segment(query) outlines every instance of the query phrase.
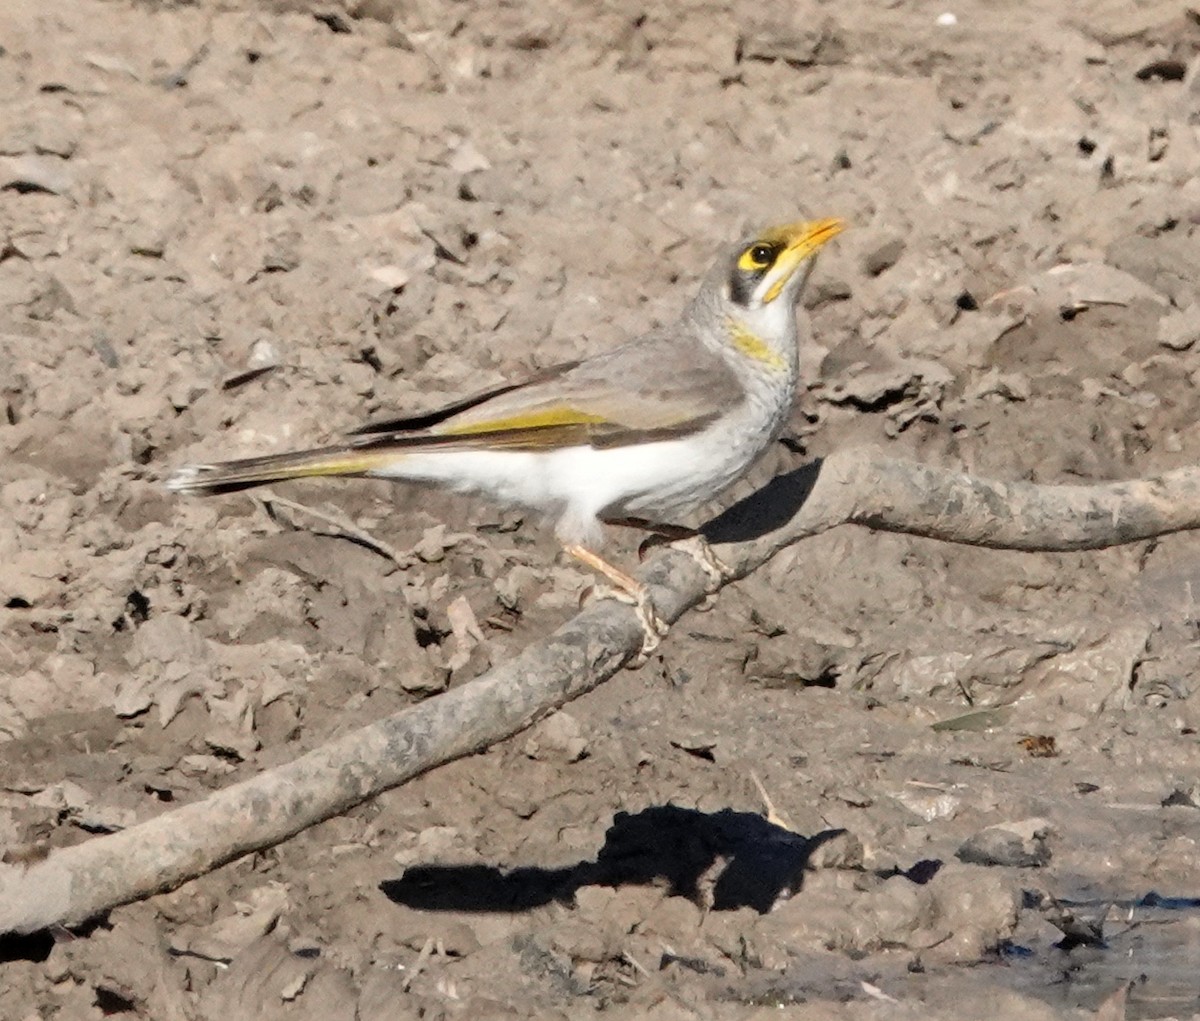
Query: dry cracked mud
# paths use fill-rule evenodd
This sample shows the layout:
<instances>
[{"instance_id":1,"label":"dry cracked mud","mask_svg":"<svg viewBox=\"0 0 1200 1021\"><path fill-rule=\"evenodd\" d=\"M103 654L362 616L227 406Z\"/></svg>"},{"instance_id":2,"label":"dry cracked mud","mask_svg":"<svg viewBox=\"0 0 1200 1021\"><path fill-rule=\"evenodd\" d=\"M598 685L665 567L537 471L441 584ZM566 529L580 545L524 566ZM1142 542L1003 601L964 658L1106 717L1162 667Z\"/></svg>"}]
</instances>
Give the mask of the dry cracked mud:
<instances>
[{"instance_id":1,"label":"dry cracked mud","mask_svg":"<svg viewBox=\"0 0 1200 1021\"><path fill-rule=\"evenodd\" d=\"M821 257L804 302L816 334L787 436L729 499L806 460L859 443L996 478L1081 483L1152 475L1200 458L1200 8L1190 2L912 0L733 4L474 0L203 0L196 3L5 0L0 7L0 840L9 866L126 826L295 757L336 734L475 678L570 617L588 581L529 515L454 496L366 482L293 484L279 495L344 517L412 558L407 570L299 511L271 516L250 496L183 502L160 486L173 464L313 444L386 412L419 410L507 377L607 346L674 315L720 245L751 223L837 214L852 225ZM798 545L679 625L643 670L626 671L533 729L165 895L115 910L88 928L0 941L0 1015L6 1018L715 1019L1191 1017L1200 1007L1196 870L1200 829L1200 537L1187 533L1095 553L1001 553L846 527ZM760 783L788 828L766 821Z\"/></svg>"}]
</instances>

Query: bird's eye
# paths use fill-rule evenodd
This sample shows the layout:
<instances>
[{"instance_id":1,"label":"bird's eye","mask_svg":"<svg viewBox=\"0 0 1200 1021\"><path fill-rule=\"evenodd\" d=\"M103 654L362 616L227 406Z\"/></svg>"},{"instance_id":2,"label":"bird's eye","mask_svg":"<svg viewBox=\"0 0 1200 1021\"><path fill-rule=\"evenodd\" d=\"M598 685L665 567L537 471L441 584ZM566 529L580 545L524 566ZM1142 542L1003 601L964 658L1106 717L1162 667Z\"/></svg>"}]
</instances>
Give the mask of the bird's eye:
<instances>
[{"instance_id":1,"label":"bird's eye","mask_svg":"<svg viewBox=\"0 0 1200 1021\"><path fill-rule=\"evenodd\" d=\"M742 251L737 264L739 270L746 273L759 275L768 270L773 264L780 250L779 246L766 242L757 242Z\"/></svg>"}]
</instances>

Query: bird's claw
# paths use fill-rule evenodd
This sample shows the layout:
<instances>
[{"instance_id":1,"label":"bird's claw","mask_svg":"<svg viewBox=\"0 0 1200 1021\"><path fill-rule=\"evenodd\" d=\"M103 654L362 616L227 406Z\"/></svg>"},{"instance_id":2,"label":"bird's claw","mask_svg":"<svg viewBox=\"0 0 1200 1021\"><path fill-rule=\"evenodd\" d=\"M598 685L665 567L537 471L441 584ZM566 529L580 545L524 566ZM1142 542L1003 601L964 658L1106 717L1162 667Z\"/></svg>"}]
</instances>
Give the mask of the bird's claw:
<instances>
[{"instance_id":1,"label":"bird's claw","mask_svg":"<svg viewBox=\"0 0 1200 1021\"><path fill-rule=\"evenodd\" d=\"M643 643L630 665L633 669L644 665L660 644L662 639L668 632L668 626L657 613L647 590L641 586L639 591L632 591L598 582L591 588L590 599L613 599L633 608L643 632Z\"/></svg>"},{"instance_id":2,"label":"bird's claw","mask_svg":"<svg viewBox=\"0 0 1200 1021\"><path fill-rule=\"evenodd\" d=\"M707 576L709 582L705 587L706 595L711 597L727 582L734 576L733 570L719 559L703 535L699 534L670 543L671 548L685 553L694 559Z\"/></svg>"}]
</instances>

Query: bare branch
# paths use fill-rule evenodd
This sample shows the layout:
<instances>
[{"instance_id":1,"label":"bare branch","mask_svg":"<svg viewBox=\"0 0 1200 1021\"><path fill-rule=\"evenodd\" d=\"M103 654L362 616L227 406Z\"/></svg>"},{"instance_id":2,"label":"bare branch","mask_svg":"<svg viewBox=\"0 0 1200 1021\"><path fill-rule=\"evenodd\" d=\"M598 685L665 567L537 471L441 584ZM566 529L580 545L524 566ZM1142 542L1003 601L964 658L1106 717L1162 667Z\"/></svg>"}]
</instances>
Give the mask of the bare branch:
<instances>
[{"instance_id":1,"label":"bare branch","mask_svg":"<svg viewBox=\"0 0 1200 1021\"><path fill-rule=\"evenodd\" d=\"M1034 552L1067 552L1110 547L1200 527L1200 468L1187 467L1152 478L1096 485L1041 485L1023 482L998 482L890 457L875 447L847 450L781 476L710 523L702 530L712 543L737 543L736 552L720 551L719 556L743 577L787 545L842 524L856 524L879 530L911 534L959 544Z\"/></svg>"},{"instance_id":2,"label":"bare branch","mask_svg":"<svg viewBox=\"0 0 1200 1021\"><path fill-rule=\"evenodd\" d=\"M82 922L113 907L173 888L249 852L264 849L435 767L506 738L611 677L640 647L642 631L629 607L604 600L590 605L547 638L475 681L337 739L293 761L133 827L57 851L32 866L0 865L0 934ZM1052 486L995 482L891 458L874 449L846 451L779 478L708 525L703 531L738 577L749 574L785 546L846 523L985 547L1058 552L1107 547L1200 527L1200 468L1180 469L1156 478L1093 486ZM690 556L667 548L641 571L664 621L673 622L704 598L709 579Z\"/></svg>"}]
</instances>

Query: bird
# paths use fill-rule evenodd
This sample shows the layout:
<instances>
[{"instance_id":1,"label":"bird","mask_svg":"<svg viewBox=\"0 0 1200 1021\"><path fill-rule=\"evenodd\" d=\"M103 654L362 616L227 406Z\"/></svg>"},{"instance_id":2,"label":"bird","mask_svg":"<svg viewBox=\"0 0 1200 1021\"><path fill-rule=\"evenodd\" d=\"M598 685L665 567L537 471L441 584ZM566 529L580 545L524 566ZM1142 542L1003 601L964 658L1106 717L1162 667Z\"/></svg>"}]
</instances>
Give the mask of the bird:
<instances>
[{"instance_id":1,"label":"bird","mask_svg":"<svg viewBox=\"0 0 1200 1021\"><path fill-rule=\"evenodd\" d=\"M178 494L215 495L305 477L353 476L431 484L485 495L502 504L535 509L554 520L555 535L565 551L612 582L605 592L634 605L644 630L643 659L665 632L644 585L601 555L605 524L636 526L674 543L698 542L688 549L720 584L722 567L697 532L674 523L728 490L779 437L789 416L799 379L799 330L795 308L819 250L845 228L842 219L828 218L771 225L724 247L677 320L584 359L562 363L474 394L427 413L366 424L332 445L236 460L183 465L170 473L165 486Z\"/></svg>"}]
</instances>

